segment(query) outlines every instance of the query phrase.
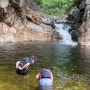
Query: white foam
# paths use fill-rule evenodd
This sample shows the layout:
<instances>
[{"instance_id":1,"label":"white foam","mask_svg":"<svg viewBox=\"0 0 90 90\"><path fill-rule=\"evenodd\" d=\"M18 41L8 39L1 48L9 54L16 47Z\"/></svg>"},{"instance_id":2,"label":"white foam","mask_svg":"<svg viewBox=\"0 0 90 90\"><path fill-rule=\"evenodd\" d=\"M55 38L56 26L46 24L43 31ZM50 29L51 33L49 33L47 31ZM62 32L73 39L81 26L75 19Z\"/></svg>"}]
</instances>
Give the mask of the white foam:
<instances>
[{"instance_id":1,"label":"white foam","mask_svg":"<svg viewBox=\"0 0 90 90\"><path fill-rule=\"evenodd\" d=\"M53 24L55 25L55 29L59 34L61 38L62 36L62 40L60 40L61 45L62 44L71 45L77 45L77 42L74 42L71 37L70 33L68 31L71 27L65 24L66 21L64 20L59 21L57 23L57 21Z\"/></svg>"}]
</instances>

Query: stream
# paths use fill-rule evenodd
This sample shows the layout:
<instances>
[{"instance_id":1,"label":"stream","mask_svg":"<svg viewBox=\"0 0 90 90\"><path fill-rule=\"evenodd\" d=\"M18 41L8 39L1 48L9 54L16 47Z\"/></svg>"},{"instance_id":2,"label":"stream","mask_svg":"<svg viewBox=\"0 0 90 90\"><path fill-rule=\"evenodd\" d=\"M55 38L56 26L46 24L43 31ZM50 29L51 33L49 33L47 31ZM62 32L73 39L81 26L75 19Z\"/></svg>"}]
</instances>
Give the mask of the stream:
<instances>
[{"instance_id":1,"label":"stream","mask_svg":"<svg viewBox=\"0 0 90 90\"><path fill-rule=\"evenodd\" d=\"M38 87L38 82L35 78L36 74L38 73L41 68L46 67L44 68L49 68L52 70L54 79L53 84L53 90L90 90L90 47L83 47L76 45L77 46L70 45L60 44L60 42L46 42L34 41L36 42L32 42L12 43L0 43L0 90L39 90ZM29 57L32 55L36 55L38 59L38 60L35 64L30 66L28 73L29 73L29 77L28 78L23 76L17 75L15 65L16 61L20 60L24 57Z\"/></svg>"}]
</instances>

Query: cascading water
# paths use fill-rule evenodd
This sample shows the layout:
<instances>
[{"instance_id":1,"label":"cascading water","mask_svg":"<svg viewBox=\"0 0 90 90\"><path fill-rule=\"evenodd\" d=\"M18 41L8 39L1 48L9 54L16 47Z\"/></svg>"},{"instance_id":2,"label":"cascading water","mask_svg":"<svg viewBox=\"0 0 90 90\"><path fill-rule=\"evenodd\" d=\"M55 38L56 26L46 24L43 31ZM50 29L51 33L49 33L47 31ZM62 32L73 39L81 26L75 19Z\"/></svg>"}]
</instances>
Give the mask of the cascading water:
<instances>
[{"instance_id":1,"label":"cascading water","mask_svg":"<svg viewBox=\"0 0 90 90\"><path fill-rule=\"evenodd\" d=\"M65 23L67 21L65 20L59 20L61 21L56 21L54 22L55 28L55 29L59 34L62 39L63 40L60 40L61 45L62 44L71 45L78 45L76 44L78 43L73 41L69 32L69 30L71 27Z\"/></svg>"}]
</instances>

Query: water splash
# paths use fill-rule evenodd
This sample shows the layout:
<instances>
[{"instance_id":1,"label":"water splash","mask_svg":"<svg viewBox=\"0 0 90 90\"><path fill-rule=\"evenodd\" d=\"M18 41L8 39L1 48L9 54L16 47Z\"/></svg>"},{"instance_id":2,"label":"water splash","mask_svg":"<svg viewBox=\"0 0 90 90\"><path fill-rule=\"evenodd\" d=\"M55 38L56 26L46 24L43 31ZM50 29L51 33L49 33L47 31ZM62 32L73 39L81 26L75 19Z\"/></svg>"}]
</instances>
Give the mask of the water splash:
<instances>
[{"instance_id":1,"label":"water splash","mask_svg":"<svg viewBox=\"0 0 90 90\"><path fill-rule=\"evenodd\" d=\"M55 28L55 29L59 34L62 39L61 41L60 39L60 44L73 45L78 45L76 44L78 43L73 41L69 32L69 29L72 27L66 24L66 20L58 20L60 21L56 21L54 22Z\"/></svg>"}]
</instances>

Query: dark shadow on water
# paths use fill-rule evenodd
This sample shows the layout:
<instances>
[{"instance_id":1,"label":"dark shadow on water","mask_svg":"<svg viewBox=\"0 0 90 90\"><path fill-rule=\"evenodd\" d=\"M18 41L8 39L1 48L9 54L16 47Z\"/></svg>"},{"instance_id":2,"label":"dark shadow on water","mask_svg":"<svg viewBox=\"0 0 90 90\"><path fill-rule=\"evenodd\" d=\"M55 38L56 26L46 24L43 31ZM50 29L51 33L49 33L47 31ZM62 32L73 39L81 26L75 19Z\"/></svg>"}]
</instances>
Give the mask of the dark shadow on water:
<instances>
[{"instance_id":1,"label":"dark shadow on water","mask_svg":"<svg viewBox=\"0 0 90 90\"><path fill-rule=\"evenodd\" d=\"M36 87L35 90L39 90L39 87Z\"/></svg>"},{"instance_id":2,"label":"dark shadow on water","mask_svg":"<svg viewBox=\"0 0 90 90\"><path fill-rule=\"evenodd\" d=\"M37 89L34 90L53 90L53 88L52 87L48 87L44 86L46 87L39 87L41 86L35 88Z\"/></svg>"}]
</instances>

